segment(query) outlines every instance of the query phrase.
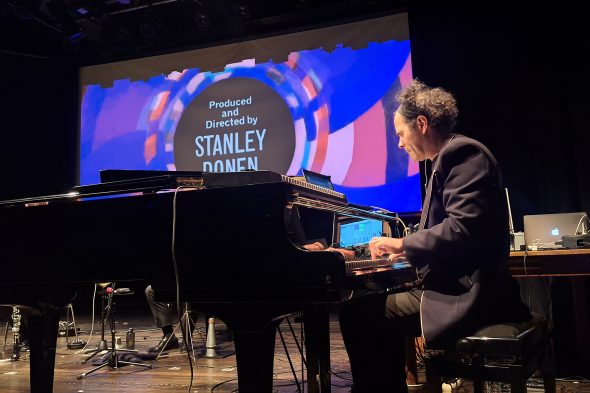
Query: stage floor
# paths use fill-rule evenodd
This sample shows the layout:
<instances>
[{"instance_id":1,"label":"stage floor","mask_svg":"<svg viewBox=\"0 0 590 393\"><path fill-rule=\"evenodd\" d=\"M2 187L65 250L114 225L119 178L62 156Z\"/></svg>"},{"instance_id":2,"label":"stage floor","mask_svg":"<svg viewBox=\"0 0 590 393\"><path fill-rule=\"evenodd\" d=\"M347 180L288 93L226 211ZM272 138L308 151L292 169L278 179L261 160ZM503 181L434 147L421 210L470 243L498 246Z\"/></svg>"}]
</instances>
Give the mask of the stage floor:
<instances>
[{"instance_id":1,"label":"stage floor","mask_svg":"<svg viewBox=\"0 0 590 393\"><path fill-rule=\"evenodd\" d=\"M156 360L144 361L152 366L151 370L136 366L126 366L116 369L105 367L81 379L76 378L81 374L87 372L94 367L91 362L102 357L98 355L85 364L80 363L89 356L84 350L71 350L66 347L66 338L61 336L58 340L55 373L54 393L121 392L161 393L166 392L187 392L191 373L186 351L173 350ZM206 345L204 319L202 315L197 321L197 328L194 334L194 348L198 358L193 364L193 378L191 392L236 392L238 387L235 355L231 338L222 322L216 323L216 341L218 354L227 356L212 359L201 357ZM297 384L304 384L305 377L302 367L302 358L297 348L296 340L301 341L301 325L290 318L295 335L284 321L281 327L289 355L295 371L295 377L291 369L287 354L277 333L274 367L274 391L279 392L307 391L307 387L302 385L300 391ZM28 354L24 353L19 361L9 361L12 350L12 334L9 330L6 347L0 353L0 391L4 393L29 392L29 369ZM351 383L348 360L339 329L337 320L334 316L331 320L331 346L332 392L337 393L349 392ZM136 332L136 349L142 352L157 344L161 337L161 331L155 328L154 323L149 314L128 316L120 314L116 326L117 334L125 343L125 334L131 326ZM590 383L581 381L576 383L572 381L558 381L557 392L569 392L590 393ZM87 340L91 325L91 316L76 316L82 339ZM95 323L94 331L86 350L94 349L100 339L101 324ZM454 391L472 392L471 384L467 381ZM417 386L410 389L416 392L426 392L425 387ZM0 339L4 338L5 324L0 326ZM107 328L106 338L110 346L110 332ZM529 392L542 390L528 388ZM423 380L423 372L418 377Z\"/></svg>"}]
</instances>

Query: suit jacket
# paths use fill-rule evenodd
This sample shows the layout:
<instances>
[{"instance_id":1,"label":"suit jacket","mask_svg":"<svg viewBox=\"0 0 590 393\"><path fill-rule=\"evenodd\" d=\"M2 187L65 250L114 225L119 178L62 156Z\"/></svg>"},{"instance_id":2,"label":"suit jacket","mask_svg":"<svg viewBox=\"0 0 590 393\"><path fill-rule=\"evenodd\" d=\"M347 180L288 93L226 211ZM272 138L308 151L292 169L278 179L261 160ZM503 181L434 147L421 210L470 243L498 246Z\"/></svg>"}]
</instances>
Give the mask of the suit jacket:
<instances>
[{"instance_id":1,"label":"suit jacket","mask_svg":"<svg viewBox=\"0 0 590 393\"><path fill-rule=\"evenodd\" d=\"M407 259L415 266L422 281L423 291L421 306L422 333L428 347L446 347L452 345L459 338L473 333L479 328L488 324L504 322L520 322L530 317L527 309L520 300L519 287L508 271L509 239L508 213L501 173L495 158L485 146L475 140L456 133L441 150L433 162L432 171L423 207L420 231L403 239Z\"/></svg>"}]
</instances>

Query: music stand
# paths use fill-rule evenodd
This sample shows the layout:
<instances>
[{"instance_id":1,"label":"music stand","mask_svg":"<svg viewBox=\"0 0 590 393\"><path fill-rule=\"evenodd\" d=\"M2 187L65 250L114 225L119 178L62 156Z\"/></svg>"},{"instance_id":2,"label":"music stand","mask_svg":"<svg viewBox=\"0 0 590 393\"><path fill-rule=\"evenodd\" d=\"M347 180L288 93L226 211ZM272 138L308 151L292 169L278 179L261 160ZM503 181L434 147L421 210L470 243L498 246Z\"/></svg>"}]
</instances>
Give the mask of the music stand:
<instances>
[{"instance_id":1,"label":"music stand","mask_svg":"<svg viewBox=\"0 0 590 393\"><path fill-rule=\"evenodd\" d=\"M114 284L110 287L105 288L108 300L106 308L106 317L103 321L103 336L104 334L104 323L107 318L110 322L111 336L111 346L110 353L107 359L102 362L103 363L85 373L80 374L76 379L81 379L98 370L108 366L111 368L117 369L121 366L127 365L131 365L143 367L151 369L153 365L121 360L117 357L118 352L129 353L137 352L136 350L116 349L116 336L114 310L114 303L113 298L116 293ZM128 294L133 293L128 290L123 293ZM91 357L95 355L94 353Z\"/></svg>"}]
</instances>

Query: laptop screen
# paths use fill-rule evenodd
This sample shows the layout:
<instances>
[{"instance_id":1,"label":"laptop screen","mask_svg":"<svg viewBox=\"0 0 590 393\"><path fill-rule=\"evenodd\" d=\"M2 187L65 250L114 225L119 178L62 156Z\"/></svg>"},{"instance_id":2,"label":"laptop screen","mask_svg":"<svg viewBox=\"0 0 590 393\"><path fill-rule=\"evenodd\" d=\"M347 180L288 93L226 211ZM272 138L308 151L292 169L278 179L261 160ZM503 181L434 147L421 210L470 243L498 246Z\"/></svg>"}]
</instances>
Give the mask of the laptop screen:
<instances>
[{"instance_id":1,"label":"laptop screen","mask_svg":"<svg viewBox=\"0 0 590 393\"><path fill-rule=\"evenodd\" d=\"M344 247L359 246L368 244L373 237L382 236L383 228L383 224L380 220L365 219L344 223L340 223L339 232L339 241L340 247Z\"/></svg>"}]
</instances>

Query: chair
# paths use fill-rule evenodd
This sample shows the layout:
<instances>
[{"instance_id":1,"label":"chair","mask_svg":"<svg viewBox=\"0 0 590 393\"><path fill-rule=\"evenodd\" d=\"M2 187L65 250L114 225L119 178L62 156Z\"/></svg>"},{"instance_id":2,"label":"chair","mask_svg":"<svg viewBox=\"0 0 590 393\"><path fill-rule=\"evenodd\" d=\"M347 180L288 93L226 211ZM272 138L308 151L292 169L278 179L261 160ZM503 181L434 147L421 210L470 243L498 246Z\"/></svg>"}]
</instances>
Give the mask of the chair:
<instances>
[{"instance_id":1,"label":"chair","mask_svg":"<svg viewBox=\"0 0 590 393\"><path fill-rule=\"evenodd\" d=\"M543 318L536 316L529 321L521 324L509 324L491 325L479 330L472 336L459 339L454 350L438 351L427 351L425 358L427 384L432 392L442 393L442 377L453 378L463 378L473 380L474 392L479 393L483 391L483 381L494 381L510 384L511 392L516 393L527 393L526 381L536 370L540 370L545 392L555 393L556 389L552 346L548 331L547 321Z\"/></svg>"}]
</instances>

